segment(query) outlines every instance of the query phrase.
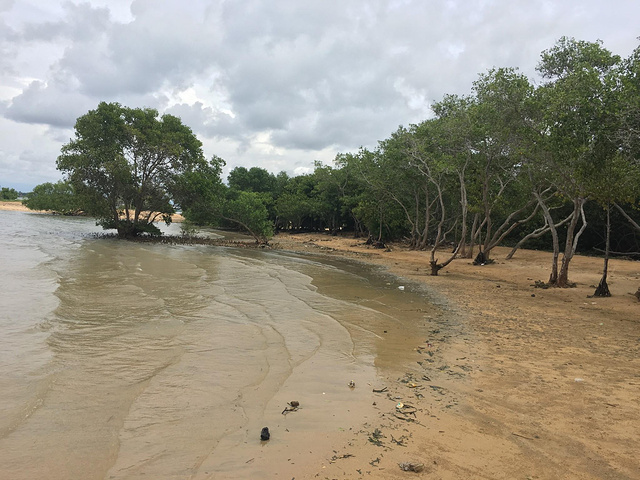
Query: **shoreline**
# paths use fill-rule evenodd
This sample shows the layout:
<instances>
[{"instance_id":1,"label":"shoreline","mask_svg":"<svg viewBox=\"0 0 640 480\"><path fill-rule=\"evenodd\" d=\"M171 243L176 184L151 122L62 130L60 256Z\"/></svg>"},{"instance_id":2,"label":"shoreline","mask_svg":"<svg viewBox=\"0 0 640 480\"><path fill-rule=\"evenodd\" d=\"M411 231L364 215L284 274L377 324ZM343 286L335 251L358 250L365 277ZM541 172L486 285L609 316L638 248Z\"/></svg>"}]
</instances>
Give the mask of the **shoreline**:
<instances>
[{"instance_id":1,"label":"shoreline","mask_svg":"<svg viewBox=\"0 0 640 480\"><path fill-rule=\"evenodd\" d=\"M19 212L39 214L56 215L56 214L50 211L44 210L32 210L23 205L20 201L0 201L0 211L15 211ZM180 223L184 221L184 217L179 214L172 214L172 223ZM163 220L159 220L157 223L161 222Z\"/></svg>"},{"instance_id":2,"label":"shoreline","mask_svg":"<svg viewBox=\"0 0 640 480\"><path fill-rule=\"evenodd\" d=\"M551 255L547 252L519 250L511 261L503 260L509 248L498 248L493 251L494 264L474 267L470 259L456 259L436 277L429 276L429 254L392 244L388 251L372 248L359 239L318 234L279 234L272 239L272 249L323 258L338 266L345 259L376 267L398 279L407 290L418 290L438 308L435 313L406 303L407 318L416 318L418 335L409 338L400 330L381 336L375 363L379 375L375 384L357 382L358 393L368 398L374 412L364 424L339 432L325 432L313 455L300 460L295 468L295 478L363 478L392 479L416 476L433 479L481 478L494 479L640 479L640 439L637 434L640 429L640 303L633 295L640 285L640 261L611 259L609 282L612 298L590 298L601 276L602 258L575 256L569 278L578 285L570 289L541 289L534 286L536 280L547 280Z\"/></svg>"},{"instance_id":3,"label":"shoreline","mask_svg":"<svg viewBox=\"0 0 640 480\"><path fill-rule=\"evenodd\" d=\"M493 251L494 265L473 266L470 259L457 259L436 277L429 276L428 252L411 251L393 244L388 252L367 247L362 240L321 234L279 234L271 241L275 249L340 259L345 258L380 266L405 281L422 285L444 301L445 315L425 319L429 338L415 339L415 364L405 365L404 371L381 370L387 390L372 394L379 416L341 445L334 445L335 455L302 478L402 478L401 466L420 465L425 478L498 478L565 479L640 478L640 439L635 432L640 431L640 304L633 294L640 285L640 261L611 259L609 282L613 298L590 298L601 276L602 258L575 256L569 276L578 286L570 289L541 289L534 286L536 280L545 280L549 272L550 253L520 249L511 261L503 260L509 248L498 248Z\"/></svg>"}]
</instances>

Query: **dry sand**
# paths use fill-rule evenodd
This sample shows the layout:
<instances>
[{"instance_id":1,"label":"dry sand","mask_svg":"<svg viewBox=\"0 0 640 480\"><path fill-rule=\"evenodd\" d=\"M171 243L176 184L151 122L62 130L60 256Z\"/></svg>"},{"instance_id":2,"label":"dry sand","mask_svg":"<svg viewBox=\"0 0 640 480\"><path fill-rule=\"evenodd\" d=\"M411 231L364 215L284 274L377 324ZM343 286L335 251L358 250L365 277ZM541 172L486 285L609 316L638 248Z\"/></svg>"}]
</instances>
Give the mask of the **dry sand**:
<instances>
[{"instance_id":1,"label":"dry sand","mask_svg":"<svg viewBox=\"0 0 640 480\"><path fill-rule=\"evenodd\" d=\"M35 212L32 210L30 210L26 207L19 201L0 201L0 210L16 211L27 212Z\"/></svg>"},{"instance_id":2,"label":"dry sand","mask_svg":"<svg viewBox=\"0 0 640 480\"><path fill-rule=\"evenodd\" d=\"M533 287L535 280L547 281L550 261L549 253L526 250L518 251L512 260L503 260L508 250L500 248L493 251L494 264L474 267L469 259L457 259L436 277L429 276L428 253L411 251L394 244L388 252L367 247L359 240L315 234L279 235L272 241L277 248L351 258L380 265L410 282L420 282L446 303L441 327L432 329L426 338L416 338L414 344L403 347L414 349L416 362L398 371L384 371L386 392L370 394L380 417L351 434L332 450L321 465L307 465L309 471L295 478L333 478L528 479L640 479L640 304L634 295L640 284L640 261L612 260L609 281L613 297L604 299L589 298L600 278L602 259L576 256L571 266L570 277L578 286L570 289L542 289ZM405 462L425 465L422 473L403 472L398 464Z\"/></svg>"}]
</instances>

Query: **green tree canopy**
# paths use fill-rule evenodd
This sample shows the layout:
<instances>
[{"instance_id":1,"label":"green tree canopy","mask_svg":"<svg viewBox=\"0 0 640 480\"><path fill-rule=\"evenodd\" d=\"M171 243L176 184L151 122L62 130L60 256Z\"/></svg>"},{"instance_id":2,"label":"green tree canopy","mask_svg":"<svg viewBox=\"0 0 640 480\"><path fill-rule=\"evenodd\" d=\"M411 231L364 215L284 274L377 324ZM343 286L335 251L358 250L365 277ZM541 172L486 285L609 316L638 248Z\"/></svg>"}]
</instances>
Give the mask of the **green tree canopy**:
<instances>
[{"instance_id":1,"label":"green tree canopy","mask_svg":"<svg viewBox=\"0 0 640 480\"><path fill-rule=\"evenodd\" d=\"M225 162L222 158L214 156L209 163L202 163L194 169L183 174L176 179L173 190L175 203L182 209L182 214L186 220L197 225L210 225L218 223L227 189L222 182L221 175Z\"/></svg>"},{"instance_id":2,"label":"green tree canopy","mask_svg":"<svg viewBox=\"0 0 640 480\"><path fill-rule=\"evenodd\" d=\"M57 165L84 201L83 209L98 218L98 223L105 228L116 228L120 237L131 237L146 232L157 234L161 232L151 223L160 216L168 224L174 209L172 202L172 187L176 185L178 177L199 167L205 162L200 142L189 127L185 126L178 117L166 114L160 117L156 110L124 107L117 103L101 102L97 108L80 117L75 124L75 138L62 147L62 153L58 158Z\"/></svg>"},{"instance_id":3,"label":"green tree canopy","mask_svg":"<svg viewBox=\"0 0 640 480\"><path fill-rule=\"evenodd\" d=\"M262 193L273 193L276 189L278 182L277 177L265 169L258 167L252 167L249 169L240 166L231 170L227 178L228 184L230 188L240 191Z\"/></svg>"},{"instance_id":4,"label":"green tree canopy","mask_svg":"<svg viewBox=\"0 0 640 480\"><path fill-rule=\"evenodd\" d=\"M82 202L78 195L77 196L70 182L62 181L54 183L47 182L36 186L33 190L23 202L26 207L33 210L40 210L49 211L64 215L71 215L80 213Z\"/></svg>"},{"instance_id":5,"label":"green tree canopy","mask_svg":"<svg viewBox=\"0 0 640 480\"><path fill-rule=\"evenodd\" d=\"M618 155L618 146L615 139L618 121L618 101L617 94L619 57L602 47L601 42L587 42L563 37L550 49L544 52L537 69L549 81L538 89L539 106L542 110L542 121L539 128L542 133L540 140L548 154L538 159L536 168L543 169L546 178L573 206L573 214L567 228L561 267L557 273L557 251L553 252L555 256L549 283L559 286L567 286L570 262L576 251L578 241L587 224L583 208L588 199L596 197L594 189L602 179L605 183L610 180L601 176L602 167ZM552 221L549 217L546 222L551 225Z\"/></svg>"},{"instance_id":6,"label":"green tree canopy","mask_svg":"<svg viewBox=\"0 0 640 480\"><path fill-rule=\"evenodd\" d=\"M6 187L2 187L0 191L0 200L16 200L18 197L18 193L15 189Z\"/></svg>"},{"instance_id":7,"label":"green tree canopy","mask_svg":"<svg viewBox=\"0 0 640 480\"><path fill-rule=\"evenodd\" d=\"M255 238L256 242L262 244L266 244L273 235L273 225L269 218L263 195L255 192L238 191L233 193L225 202L222 218L235 224Z\"/></svg>"}]
</instances>

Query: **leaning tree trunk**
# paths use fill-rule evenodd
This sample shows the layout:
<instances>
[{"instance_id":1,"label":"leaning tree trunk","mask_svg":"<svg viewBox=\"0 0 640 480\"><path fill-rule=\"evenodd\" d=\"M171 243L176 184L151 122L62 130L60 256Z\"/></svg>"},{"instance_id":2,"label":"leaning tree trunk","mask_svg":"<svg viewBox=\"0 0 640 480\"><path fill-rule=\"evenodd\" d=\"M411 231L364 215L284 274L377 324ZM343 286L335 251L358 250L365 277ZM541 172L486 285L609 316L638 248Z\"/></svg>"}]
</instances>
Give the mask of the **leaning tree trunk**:
<instances>
[{"instance_id":1,"label":"leaning tree trunk","mask_svg":"<svg viewBox=\"0 0 640 480\"><path fill-rule=\"evenodd\" d=\"M546 221L546 216L545 218L545 224L524 237L516 244L505 258L506 260L510 260L519 248L530 239L534 238L538 238L551 230ZM568 222L571 217L571 215L564 219L554 225L555 230L556 229L561 226L565 223ZM559 247L555 251L559 252ZM557 238L557 232L556 235Z\"/></svg>"},{"instance_id":2,"label":"leaning tree trunk","mask_svg":"<svg viewBox=\"0 0 640 480\"><path fill-rule=\"evenodd\" d=\"M579 238L587 226L584 210L585 198L578 198L574 200L574 214L571 222L567 230L567 236L559 275L555 286L564 288L570 286L568 278L569 265L576 251ZM582 218L582 225L579 231L574 234L579 218Z\"/></svg>"},{"instance_id":3,"label":"leaning tree trunk","mask_svg":"<svg viewBox=\"0 0 640 480\"><path fill-rule=\"evenodd\" d=\"M458 175L460 186L460 195L461 193L460 201L462 218L461 219L462 224L460 237L462 240L460 251L460 256L464 258L466 255L466 243L467 227L468 207L468 203L465 178L466 162L464 166L458 173Z\"/></svg>"},{"instance_id":4,"label":"leaning tree trunk","mask_svg":"<svg viewBox=\"0 0 640 480\"><path fill-rule=\"evenodd\" d=\"M470 245L468 251L466 251L466 254L464 258L472 258L475 246L476 231L478 227L479 214L477 212L474 216L474 218L471 229L470 241Z\"/></svg>"},{"instance_id":5,"label":"leaning tree trunk","mask_svg":"<svg viewBox=\"0 0 640 480\"><path fill-rule=\"evenodd\" d=\"M431 276L438 276L438 272L450 264L457 255L465 239L461 238L451 255L444 263L438 263L438 259L435 256L436 251L441 242L443 241L446 234L443 235L443 228L446 218L446 213L442 190L439 185L436 184L440 206L441 216L437 229L437 233L433 245L430 256Z\"/></svg>"},{"instance_id":6,"label":"leaning tree trunk","mask_svg":"<svg viewBox=\"0 0 640 480\"><path fill-rule=\"evenodd\" d=\"M465 239L461 239L458 243L456 247L450 256L446 261L442 263L438 263L438 259L434 259L433 255L430 261L431 272L431 276L438 276L438 272L442 269L449 265L456 257Z\"/></svg>"},{"instance_id":7,"label":"leaning tree trunk","mask_svg":"<svg viewBox=\"0 0 640 480\"><path fill-rule=\"evenodd\" d=\"M559 247L559 240L557 230L549 209L540 192L534 191L533 193L542 209L543 215L552 235L553 254L551 272L548 283L551 285L555 285L558 279L558 269Z\"/></svg>"},{"instance_id":8,"label":"leaning tree trunk","mask_svg":"<svg viewBox=\"0 0 640 480\"><path fill-rule=\"evenodd\" d=\"M606 237L605 256L604 261L603 274L599 284L594 293L593 297L610 297L611 295L607 282L608 268L609 259L610 253L610 232L611 228L610 223L610 206L608 203L607 208L607 224Z\"/></svg>"},{"instance_id":9,"label":"leaning tree trunk","mask_svg":"<svg viewBox=\"0 0 640 480\"><path fill-rule=\"evenodd\" d=\"M478 245L479 251L473 262L474 265L484 265L488 262L488 258L483 251L482 227L487 221L486 216L485 219L478 228Z\"/></svg>"}]
</instances>

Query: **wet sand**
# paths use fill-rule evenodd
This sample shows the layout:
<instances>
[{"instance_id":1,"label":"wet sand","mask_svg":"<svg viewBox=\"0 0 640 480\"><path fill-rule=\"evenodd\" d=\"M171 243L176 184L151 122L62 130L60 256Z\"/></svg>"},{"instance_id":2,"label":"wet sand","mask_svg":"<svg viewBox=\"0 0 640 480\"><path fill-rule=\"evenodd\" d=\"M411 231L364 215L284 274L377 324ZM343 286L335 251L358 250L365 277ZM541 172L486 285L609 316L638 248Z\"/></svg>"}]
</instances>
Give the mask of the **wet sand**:
<instances>
[{"instance_id":1,"label":"wet sand","mask_svg":"<svg viewBox=\"0 0 640 480\"><path fill-rule=\"evenodd\" d=\"M378 418L370 390L380 383L379 371L401 370L413 361L412 339L425 337L424 316L439 313L422 294L398 289L396 277L372 274L369 267L326 258L319 262L305 257L267 250L137 243L95 238L94 220L0 211L3 271L0 364L0 478L23 479L190 478L194 479L253 478L299 478L322 467L337 446L349 443L352 434ZM265 425L272 431L271 441L260 444L259 435ZM299 410L283 415L283 411L292 399L300 402Z\"/></svg>"},{"instance_id":2,"label":"wet sand","mask_svg":"<svg viewBox=\"0 0 640 480\"><path fill-rule=\"evenodd\" d=\"M377 416L327 452L324 461L295 478L408 478L412 475L436 479L484 478L489 479L640 479L640 340L640 304L633 294L640 285L640 261L612 260L609 281L613 297L604 299L589 298L600 278L602 259L576 256L569 275L578 287L570 289L535 289L534 281L548 279L550 254L522 249L509 261L503 260L508 250L500 248L494 251L495 264L477 267L467 259L457 259L437 277L428 276L428 254L391 245L391 251L375 250L355 239L312 234L291 235L281 234L272 241L277 248L352 259L380 265L411 284L424 285L443 305L442 317L424 319L438 325L409 344L386 344L388 351L410 349L415 361L402 364L402 368L381 368L384 380L370 396ZM422 473L403 472L398 464L424 465Z\"/></svg>"}]
</instances>

